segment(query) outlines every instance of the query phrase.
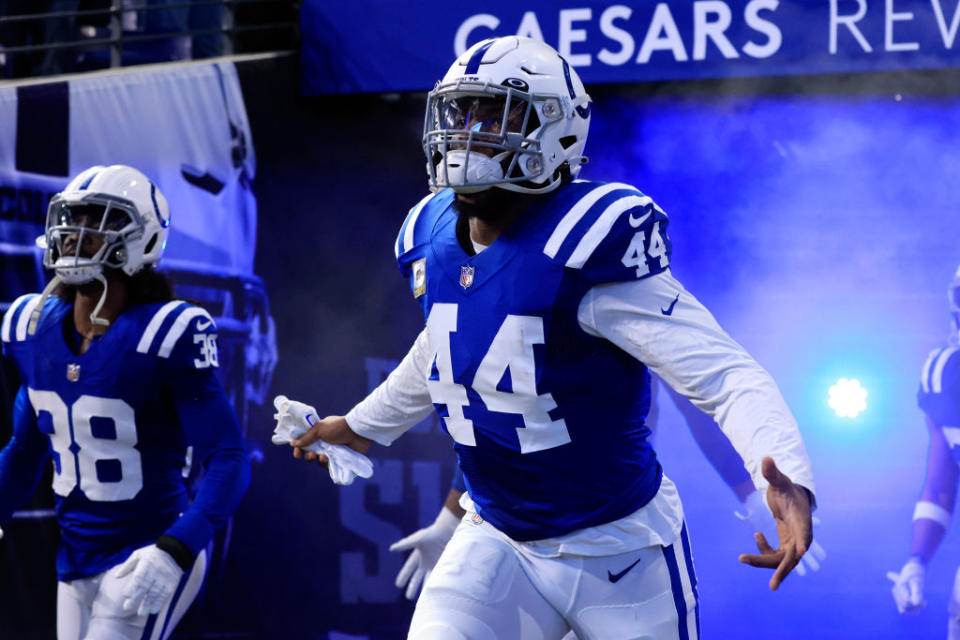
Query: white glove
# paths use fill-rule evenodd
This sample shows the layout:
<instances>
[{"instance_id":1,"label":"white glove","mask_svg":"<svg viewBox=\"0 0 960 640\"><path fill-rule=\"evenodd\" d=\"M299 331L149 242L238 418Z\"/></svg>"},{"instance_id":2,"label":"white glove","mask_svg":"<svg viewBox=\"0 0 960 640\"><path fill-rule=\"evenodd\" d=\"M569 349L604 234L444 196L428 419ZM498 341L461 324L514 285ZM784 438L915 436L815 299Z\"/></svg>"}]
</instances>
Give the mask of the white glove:
<instances>
[{"instance_id":1,"label":"white glove","mask_svg":"<svg viewBox=\"0 0 960 640\"><path fill-rule=\"evenodd\" d=\"M749 523L752 529L763 534L767 541L772 547L777 548L778 544L778 536L776 522L761 492L755 489L747 498L744 504L747 513L733 512L736 517ZM798 575L805 576L808 570L813 571L818 571L827 554L821 545L814 539L807 551L801 558L795 569ZM813 517L813 525L819 524L819 520Z\"/></svg>"},{"instance_id":2,"label":"white glove","mask_svg":"<svg viewBox=\"0 0 960 640\"><path fill-rule=\"evenodd\" d=\"M2 528L0 528L0 539L2 539L4 535Z\"/></svg>"},{"instance_id":3,"label":"white glove","mask_svg":"<svg viewBox=\"0 0 960 640\"><path fill-rule=\"evenodd\" d=\"M305 449L315 453L325 455L328 459L328 471L333 482L338 485L350 485L356 477L369 478L373 473L373 465L367 457L343 445L333 445L319 440ZM277 445L284 445L306 433L319 419L316 409L303 403L291 400L281 394L274 398L274 405L277 412L274 416L277 422L271 441Z\"/></svg>"},{"instance_id":4,"label":"white glove","mask_svg":"<svg viewBox=\"0 0 960 640\"><path fill-rule=\"evenodd\" d=\"M443 507L434 523L409 535L394 543L389 547L389 551L403 551L413 549L396 578L395 585L402 589L406 585L405 597L414 601L420 588L435 566L446 545L452 536L460 521L450 510Z\"/></svg>"},{"instance_id":5,"label":"white glove","mask_svg":"<svg viewBox=\"0 0 960 640\"><path fill-rule=\"evenodd\" d=\"M119 568L115 577L120 578L128 576L122 591L123 602L122 607L126 612L136 610L139 616L158 614L176 589L183 574L183 570L169 554L153 545L135 550Z\"/></svg>"},{"instance_id":6,"label":"white glove","mask_svg":"<svg viewBox=\"0 0 960 640\"><path fill-rule=\"evenodd\" d=\"M916 614L927 605L923 595L925 576L925 566L915 558L910 558L899 572L888 572L887 577L893 582L892 593L899 613Z\"/></svg>"}]
</instances>

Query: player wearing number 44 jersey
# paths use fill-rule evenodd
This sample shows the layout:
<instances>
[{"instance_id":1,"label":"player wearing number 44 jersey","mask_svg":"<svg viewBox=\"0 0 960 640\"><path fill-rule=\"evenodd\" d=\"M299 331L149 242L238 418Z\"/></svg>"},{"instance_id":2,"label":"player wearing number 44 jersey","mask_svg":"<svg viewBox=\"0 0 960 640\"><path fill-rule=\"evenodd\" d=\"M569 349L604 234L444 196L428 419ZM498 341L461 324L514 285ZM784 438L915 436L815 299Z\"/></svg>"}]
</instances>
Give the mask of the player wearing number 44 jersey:
<instances>
[{"instance_id":1,"label":"player wearing number 44 jersey","mask_svg":"<svg viewBox=\"0 0 960 640\"><path fill-rule=\"evenodd\" d=\"M461 503L467 512L423 587L408 636L420 640L520 638L558 639L571 630L580 638L682 640L699 637L698 595L690 541L676 487L665 474L648 440L649 369L719 421L778 520L781 547L774 551L759 537L760 555L741 557L744 562L776 569L770 587L777 588L811 543L812 472L797 427L770 376L721 330L706 309L671 276L667 216L648 196L625 184L578 181L592 106L576 73L555 50L527 38L507 37L480 42L461 56L429 95L424 140L432 193L410 210L396 241L396 257L427 324L395 372L346 416L328 416L292 445L304 448L319 438L365 451L373 441L386 446L435 408L453 441L467 490ZM293 455L323 461L323 457L296 449Z\"/></svg>"},{"instance_id":2,"label":"player wearing number 44 jersey","mask_svg":"<svg viewBox=\"0 0 960 640\"><path fill-rule=\"evenodd\" d=\"M206 549L215 529L233 513L249 482L249 468L237 418L214 374L217 362L216 327L205 310L172 298L169 282L155 270L166 240L170 217L166 200L146 176L128 166L88 168L51 200L44 239L45 263L56 274L42 294L22 296L10 306L0 327L4 352L15 360L23 381L14 406L14 436L0 453L0 522L32 494L43 466L52 456L57 517L63 534L56 564L59 578L57 627L59 640L167 638L198 592L206 569ZM193 448L192 460L204 463L206 473L191 504L182 477L188 446Z\"/></svg>"}]
</instances>

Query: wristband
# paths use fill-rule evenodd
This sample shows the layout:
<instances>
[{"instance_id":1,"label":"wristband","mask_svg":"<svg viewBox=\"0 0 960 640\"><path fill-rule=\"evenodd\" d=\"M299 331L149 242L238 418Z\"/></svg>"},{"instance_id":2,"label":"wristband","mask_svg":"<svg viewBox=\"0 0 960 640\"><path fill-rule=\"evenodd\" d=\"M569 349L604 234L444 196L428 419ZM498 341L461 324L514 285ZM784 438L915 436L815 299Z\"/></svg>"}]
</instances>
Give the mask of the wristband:
<instances>
[{"instance_id":1,"label":"wristband","mask_svg":"<svg viewBox=\"0 0 960 640\"><path fill-rule=\"evenodd\" d=\"M932 520L938 523L946 529L950 525L951 513L941 506L935 503L927 501L919 501L916 505L913 516L913 520L924 519Z\"/></svg>"},{"instance_id":2,"label":"wristband","mask_svg":"<svg viewBox=\"0 0 960 640\"><path fill-rule=\"evenodd\" d=\"M170 555L180 568L186 572L190 570L193 565L196 558L194 554L179 540L172 536L164 534L159 537L155 543L156 547Z\"/></svg>"}]
</instances>

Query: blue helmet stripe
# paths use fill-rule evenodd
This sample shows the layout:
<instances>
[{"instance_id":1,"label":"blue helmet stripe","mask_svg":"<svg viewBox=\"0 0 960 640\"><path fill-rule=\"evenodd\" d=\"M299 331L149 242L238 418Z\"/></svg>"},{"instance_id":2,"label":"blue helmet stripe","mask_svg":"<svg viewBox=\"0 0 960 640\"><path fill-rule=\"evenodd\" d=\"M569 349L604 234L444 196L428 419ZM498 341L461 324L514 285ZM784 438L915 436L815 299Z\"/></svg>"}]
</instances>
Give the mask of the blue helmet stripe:
<instances>
[{"instance_id":1,"label":"blue helmet stripe","mask_svg":"<svg viewBox=\"0 0 960 640\"><path fill-rule=\"evenodd\" d=\"M570 72L570 68L568 62L561 56L560 56L563 66L565 79L569 93L571 99L576 99L576 96ZM575 109L577 114L586 119L590 116L591 106L589 103L585 106L577 106Z\"/></svg>"},{"instance_id":2,"label":"blue helmet stripe","mask_svg":"<svg viewBox=\"0 0 960 640\"><path fill-rule=\"evenodd\" d=\"M464 74L469 75L476 74L478 71L483 58L486 52L493 44L495 40L491 40L477 49L471 57L467 64Z\"/></svg>"},{"instance_id":3,"label":"blue helmet stripe","mask_svg":"<svg viewBox=\"0 0 960 640\"><path fill-rule=\"evenodd\" d=\"M156 192L156 188L154 184L150 181L151 189L151 199L153 203L155 211L155 214L161 227L165 228L169 226L169 220L164 220L160 213L155 194Z\"/></svg>"},{"instance_id":4,"label":"blue helmet stripe","mask_svg":"<svg viewBox=\"0 0 960 640\"><path fill-rule=\"evenodd\" d=\"M100 171L98 170L92 172L87 178L78 188L78 190L83 190L87 189L91 182L99 175Z\"/></svg>"},{"instance_id":5,"label":"blue helmet stripe","mask_svg":"<svg viewBox=\"0 0 960 640\"><path fill-rule=\"evenodd\" d=\"M563 65L564 76L569 93L571 99L575 99L576 96L570 73L569 63L561 56L561 58Z\"/></svg>"}]
</instances>

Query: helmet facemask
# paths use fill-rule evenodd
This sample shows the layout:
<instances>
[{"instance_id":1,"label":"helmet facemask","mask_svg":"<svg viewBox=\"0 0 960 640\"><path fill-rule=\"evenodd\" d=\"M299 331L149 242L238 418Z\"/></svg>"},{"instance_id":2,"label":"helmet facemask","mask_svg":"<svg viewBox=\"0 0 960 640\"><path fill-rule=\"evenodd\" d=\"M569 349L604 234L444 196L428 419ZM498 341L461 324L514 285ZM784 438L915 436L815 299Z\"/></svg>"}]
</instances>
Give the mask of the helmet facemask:
<instances>
[{"instance_id":1,"label":"helmet facemask","mask_svg":"<svg viewBox=\"0 0 960 640\"><path fill-rule=\"evenodd\" d=\"M77 201L68 201L58 194L52 198L48 210L45 235L37 239L37 244L45 249L44 266L55 271L55 276L48 284L41 295L41 302L35 307L28 324L28 333L33 334L36 329L43 303L61 282L72 285L80 285L97 280L102 284L101 296L89 318L94 325L109 326L109 321L98 316L106 300L108 283L103 270L104 266L127 271L129 254L127 242L142 237L145 226L132 202L118 197L92 193Z\"/></svg>"},{"instance_id":2,"label":"helmet facemask","mask_svg":"<svg viewBox=\"0 0 960 640\"><path fill-rule=\"evenodd\" d=\"M472 193L486 190L493 186L520 192L535 193L551 190L555 176L545 176L541 139L544 131L555 122L563 119L562 108L555 96L544 96L525 92L509 87L487 83L460 81L438 85L428 96L423 144L427 159L430 188L435 191L449 187L460 193Z\"/></svg>"},{"instance_id":3,"label":"helmet facemask","mask_svg":"<svg viewBox=\"0 0 960 640\"><path fill-rule=\"evenodd\" d=\"M62 282L75 285L87 283L103 274L103 267L122 269L127 265L129 254L127 247L128 241L140 238L144 232L144 225L133 203L116 197L99 194L88 194L79 201L68 201L59 196L53 198L48 209L46 232L42 242L45 246L44 267L53 270Z\"/></svg>"}]
</instances>

